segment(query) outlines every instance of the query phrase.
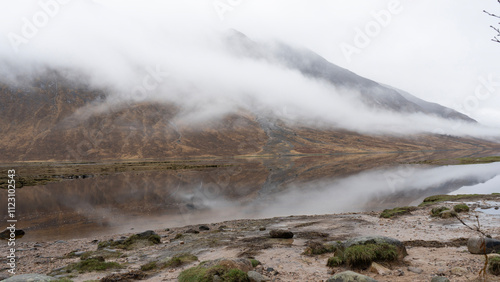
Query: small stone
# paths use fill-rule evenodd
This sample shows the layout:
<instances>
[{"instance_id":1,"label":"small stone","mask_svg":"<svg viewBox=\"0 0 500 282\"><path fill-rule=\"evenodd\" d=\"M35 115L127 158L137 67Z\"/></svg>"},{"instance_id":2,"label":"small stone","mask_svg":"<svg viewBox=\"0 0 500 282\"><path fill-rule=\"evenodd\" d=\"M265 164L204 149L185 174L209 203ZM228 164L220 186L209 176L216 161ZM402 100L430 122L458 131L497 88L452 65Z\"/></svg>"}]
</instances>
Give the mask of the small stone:
<instances>
[{"instance_id":1,"label":"small stone","mask_svg":"<svg viewBox=\"0 0 500 282\"><path fill-rule=\"evenodd\" d=\"M431 282L449 282L451 281L447 278L443 276L434 276L431 280Z\"/></svg>"},{"instance_id":2,"label":"small stone","mask_svg":"<svg viewBox=\"0 0 500 282\"><path fill-rule=\"evenodd\" d=\"M370 282L376 282L378 281L370 277L351 271L345 271L334 275L326 281L329 282L341 282L349 281Z\"/></svg>"},{"instance_id":3,"label":"small stone","mask_svg":"<svg viewBox=\"0 0 500 282\"><path fill-rule=\"evenodd\" d=\"M407 270L414 273L419 274L423 273L423 270L417 267L411 267L411 266L407 268Z\"/></svg>"},{"instance_id":4,"label":"small stone","mask_svg":"<svg viewBox=\"0 0 500 282\"><path fill-rule=\"evenodd\" d=\"M221 277L218 275L214 275L212 279L213 282L221 282L223 281Z\"/></svg>"},{"instance_id":5,"label":"small stone","mask_svg":"<svg viewBox=\"0 0 500 282\"><path fill-rule=\"evenodd\" d=\"M47 281L51 281L56 280L55 278L48 276L40 274L24 274L20 275L16 275L2 281L11 282L29 282L40 281L42 282Z\"/></svg>"},{"instance_id":6,"label":"small stone","mask_svg":"<svg viewBox=\"0 0 500 282\"><path fill-rule=\"evenodd\" d=\"M468 273L467 269L466 269L462 267L455 267L451 269L451 274L458 276L462 276L467 274Z\"/></svg>"},{"instance_id":7,"label":"small stone","mask_svg":"<svg viewBox=\"0 0 500 282\"><path fill-rule=\"evenodd\" d=\"M286 230L279 229L275 230L271 230L269 233L271 238L279 238L288 239L293 238L294 234L290 231Z\"/></svg>"},{"instance_id":8,"label":"small stone","mask_svg":"<svg viewBox=\"0 0 500 282\"><path fill-rule=\"evenodd\" d=\"M273 269L275 268L269 267L265 270L268 272L271 272L275 270Z\"/></svg>"},{"instance_id":9,"label":"small stone","mask_svg":"<svg viewBox=\"0 0 500 282\"><path fill-rule=\"evenodd\" d=\"M78 257L79 257L85 253L85 251L77 251L79 252L74 252L73 254Z\"/></svg>"},{"instance_id":10,"label":"small stone","mask_svg":"<svg viewBox=\"0 0 500 282\"><path fill-rule=\"evenodd\" d=\"M403 270L399 269L397 269L395 274L397 275L395 276L404 276L404 274L405 274Z\"/></svg>"},{"instance_id":11,"label":"small stone","mask_svg":"<svg viewBox=\"0 0 500 282\"><path fill-rule=\"evenodd\" d=\"M207 231L211 229L209 227L205 225L201 225L200 227L199 225L199 230L203 231Z\"/></svg>"},{"instance_id":12,"label":"small stone","mask_svg":"<svg viewBox=\"0 0 500 282\"><path fill-rule=\"evenodd\" d=\"M370 265L369 271L374 273L382 275L386 275L390 274L391 270L375 262L372 262L371 267Z\"/></svg>"},{"instance_id":13,"label":"small stone","mask_svg":"<svg viewBox=\"0 0 500 282\"><path fill-rule=\"evenodd\" d=\"M169 228L165 228L167 229L165 229L163 230L167 232L171 230Z\"/></svg>"},{"instance_id":14,"label":"small stone","mask_svg":"<svg viewBox=\"0 0 500 282\"><path fill-rule=\"evenodd\" d=\"M57 240L59 241L55 241L54 243L59 244L66 244L67 242L63 240Z\"/></svg>"},{"instance_id":15,"label":"small stone","mask_svg":"<svg viewBox=\"0 0 500 282\"><path fill-rule=\"evenodd\" d=\"M34 244L34 247L42 247L42 245L37 243L38 244Z\"/></svg>"},{"instance_id":16,"label":"small stone","mask_svg":"<svg viewBox=\"0 0 500 282\"><path fill-rule=\"evenodd\" d=\"M270 281L270 279L266 277L255 271L248 271L247 276L248 274L248 277L251 282L255 282Z\"/></svg>"},{"instance_id":17,"label":"small stone","mask_svg":"<svg viewBox=\"0 0 500 282\"><path fill-rule=\"evenodd\" d=\"M261 227L260 226L259 231L265 231L266 229L266 227Z\"/></svg>"}]
</instances>

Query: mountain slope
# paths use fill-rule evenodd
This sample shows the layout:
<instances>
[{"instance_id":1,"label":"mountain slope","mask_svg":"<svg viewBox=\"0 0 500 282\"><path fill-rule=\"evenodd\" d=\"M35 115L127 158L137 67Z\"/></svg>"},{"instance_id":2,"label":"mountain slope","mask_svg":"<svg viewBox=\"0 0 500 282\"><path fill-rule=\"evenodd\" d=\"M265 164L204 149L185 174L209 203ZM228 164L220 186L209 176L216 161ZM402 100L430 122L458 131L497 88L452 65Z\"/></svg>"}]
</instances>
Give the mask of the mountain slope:
<instances>
[{"instance_id":1,"label":"mountain slope","mask_svg":"<svg viewBox=\"0 0 500 282\"><path fill-rule=\"evenodd\" d=\"M125 107L111 107L104 111L91 111L107 100L108 93L106 89L95 89L74 73L57 70L49 70L34 76L21 76L16 83L0 83L0 139L0 162L43 160L80 160L170 158L216 156L220 157L262 155L327 154L407 151L471 149L475 150L494 147L499 145L484 140L437 135L424 135L401 137L376 135L370 136L346 130L314 127L304 124L284 122L272 114L240 109L219 119L211 119L195 126L177 117L182 107L172 103L156 103L150 102L130 103ZM281 44L271 46L253 42L243 35L234 32L226 40L226 46L234 55L264 59L287 68L296 70L307 76L326 81L334 86L358 91L366 104L401 113L420 113L471 122L476 122L466 116L437 104L430 103L417 98L408 93L385 86L334 65L309 50L300 50Z\"/></svg>"}]
</instances>

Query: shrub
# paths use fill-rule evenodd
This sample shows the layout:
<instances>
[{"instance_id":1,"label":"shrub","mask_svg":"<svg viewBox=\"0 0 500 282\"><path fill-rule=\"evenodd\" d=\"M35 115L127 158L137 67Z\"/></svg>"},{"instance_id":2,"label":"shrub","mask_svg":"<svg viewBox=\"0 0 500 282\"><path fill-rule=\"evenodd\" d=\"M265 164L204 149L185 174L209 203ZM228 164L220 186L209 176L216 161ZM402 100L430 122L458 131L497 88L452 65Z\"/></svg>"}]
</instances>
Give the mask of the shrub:
<instances>
[{"instance_id":1,"label":"shrub","mask_svg":"<svg viewBox=\"0 0 500 282\"><path fill-rule=\"evenodd\" d=\"M254 266L254 268L259 265L261 264L261 262L255 259L250 259L250 261L252 265L253 268Z\"/></svg>"}]
</instances>

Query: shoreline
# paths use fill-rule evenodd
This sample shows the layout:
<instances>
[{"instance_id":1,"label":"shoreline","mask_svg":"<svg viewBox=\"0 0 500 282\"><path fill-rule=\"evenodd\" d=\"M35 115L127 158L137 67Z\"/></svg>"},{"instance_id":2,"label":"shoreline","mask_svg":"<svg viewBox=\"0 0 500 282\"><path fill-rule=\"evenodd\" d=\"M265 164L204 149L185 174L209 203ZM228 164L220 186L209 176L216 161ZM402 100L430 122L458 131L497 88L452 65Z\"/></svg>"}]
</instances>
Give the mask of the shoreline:
<instances>
[{"instance_id":1,"label":"shoreline","mask_svg":"<svg viewBox=\"0 0 500 282\"><path fill-rule=\"evenodd\" d=\"M465 203L470 206L471 212L459 214L461 218L471 224L475 224L477 215L484 231L498 239L500 235L499 216L472 211L476 208L489 206L494 210L500 206L500 195L485 195L451 201L431 203L408 213L392 218L380 218L380 212L367 212L320 215L279 217L263 219L241 219L208 224L201 224L178 227L167 227L155 231L160 237L160 244L149 246L142 246L128 250L116 249L120 256L105 259L123 265L124 269L99 272L58 274L58 278L65 276L74 281L98 280L113 273L125 273L132 270L140 270L141 266L154 261L160 261L181 253L188 253L196 256L197 260L178 267L146 271L147 278L143 281L175 281L181 271L205 261L221 258L253 258L262 262L261 273L275 281L326 281L334 273L349 269L344 266L330 269L326 264L329 254L310 256L303 254L310 242L331 242L342 241L359 236L386 236L400 240L406 247L409 255L400 263L383 263L391 272L384 275L373 273L366 270L354 270L380 281L429 281L433 275L444 275L453 281L469 281L477 278L485 256L470 254L465 246L467 239L479 235L464 226L455 218L437 218L429 216L431 209L438 206L452 207L458 203ZM125 233L80 239L40 242L20 242L17 250L18 262L17 274L28 273L57 274L53 271L81 260L75 253L97 252L99 242L122 240L135 233ZM269 231L275 229L285 229L294 232L294 239L274 239L269 237ZM500 277L489 274L489 281L500 281ZM2 244L0 251L6 253L6 244ZM270 268L274 269L276 273L266 272ZM200 230L201 226L206 227L210 230ZM418 269L417 273L410 271L410 266L413 270ZM5 268L0 274L7 274ZM140 233L146 230L133 230Z\"/></svg>"}]
</instances>

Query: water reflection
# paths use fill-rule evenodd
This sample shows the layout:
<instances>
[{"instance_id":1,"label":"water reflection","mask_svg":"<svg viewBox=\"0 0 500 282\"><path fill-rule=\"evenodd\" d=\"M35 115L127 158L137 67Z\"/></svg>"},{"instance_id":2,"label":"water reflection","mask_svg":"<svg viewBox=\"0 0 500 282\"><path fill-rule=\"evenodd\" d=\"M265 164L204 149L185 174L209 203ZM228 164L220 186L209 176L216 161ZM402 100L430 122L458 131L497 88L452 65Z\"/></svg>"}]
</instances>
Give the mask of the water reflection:
<instances>
[{"instance_id":1,"label":"water reflection","mask_svg":"<svg viewBox=\"0 0 500 282\"><path fill-rule=\"evenodd\" d=\"M418 165L408 165L388 166L383 164L408 162L421 158L433 158L429 156L415 155L375 154L371 155L355 155L331 157L262 159L224 161L228 166L224 167L193 170L181 170L130 172L87 179L81 179L49 184L45 186L29 187L17 190L19 226L28 232L23 240L50 240L80 237L90 237L100 233L127 232L131 229L162 228L192 224L242 218L256 218L300 214L321 214L354 211L379 210L385 208L419 203L426 195L445 194L458 190L462 187L497 181L500 174L500 163L477 165L433 167Z\"/></svg>"}]
</instances>

